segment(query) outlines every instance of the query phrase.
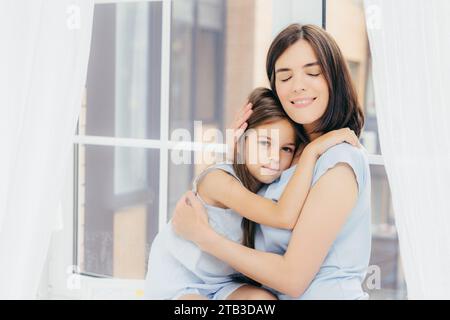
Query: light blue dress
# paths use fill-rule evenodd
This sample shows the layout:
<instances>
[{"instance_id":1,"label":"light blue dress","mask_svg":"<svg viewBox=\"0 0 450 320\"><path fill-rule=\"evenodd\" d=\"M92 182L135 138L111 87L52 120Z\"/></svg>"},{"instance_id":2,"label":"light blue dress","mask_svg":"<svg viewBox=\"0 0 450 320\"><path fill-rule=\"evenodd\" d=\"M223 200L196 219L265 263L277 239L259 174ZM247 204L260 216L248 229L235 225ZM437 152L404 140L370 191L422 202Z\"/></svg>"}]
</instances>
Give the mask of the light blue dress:
<instances>
[{"instance_id":1,"label":"light blue dress","mask_svg":"<svg viewBox=\"0 0 450 320\"><path fill-rule=\"evenodd\" d=\"M327 170L334 167L338 163L345 163L351 166L355 174L358 185L358 197L357 202L346 222L335 240L318 272L308 288L301 297L291 297L270 289L281 299L367 299L368 295L363 290L361 285L365 277L369 262L371 247L371 179L366 149L359 149L346 143L342 143L329 149L318 159L314 171L312 185L314 185ZM285 254L291 235L291 231L260 225L256 231L255 246L258 250L281 254ZM279 179L259 191L259 193L269 199L278 200L295 170L295 165L283 172ZM327 201L325 196L323 201Z\"/></svg>"},{"instance_id":2,"label":"light blue dress","mask_svg":"<svg viewBox=\"0 0 450 320\"><path fill-rule=\"evenodd\" d=\"M227 264L208 254L203 252L193 243L178 236L173 232L171 221L160 231L153 241L149 257L144 293L146 299L175 299L187 294L199 294L213 300L222 300L245 283L234 280L239 278L239 274ZM233 241L241 243L243 234L241 229L242 217L232 209L225 209L209 205L202 200L198 194L197 196L206 208L208 213L209 223L215 231ZM193 182L193 192L197 193L197 184L205 175L213 170L223 170L232 175L240 182L231 165L224 163L219 163L204 170Z\"/></svg>"}]
</instances>

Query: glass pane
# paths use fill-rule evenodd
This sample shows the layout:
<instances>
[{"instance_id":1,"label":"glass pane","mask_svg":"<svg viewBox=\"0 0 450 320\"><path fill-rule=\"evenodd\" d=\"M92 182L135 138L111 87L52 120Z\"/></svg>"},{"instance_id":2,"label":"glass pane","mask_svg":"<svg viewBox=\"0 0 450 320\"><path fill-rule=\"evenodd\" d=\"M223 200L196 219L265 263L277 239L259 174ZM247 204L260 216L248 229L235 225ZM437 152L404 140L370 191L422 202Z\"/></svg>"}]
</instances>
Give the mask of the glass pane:
<instances>
[{"instance_id":1,"label":"glass pane","mask_svg":"<svg viewBox=\"0 0 450 320\"><path fill-rule=\"evenodd\" d=\"M341 49L347 61L351 76L358 94L359 101L364 110L366 123L361 137L362 143L371 154L381 154L380 150L375 107L372 78L371 63L371 57L365 25L365 21L362 0L327 0L326 5L326 28L329 33L333 35Z\"/></svg>"},{"instance_id":2,"label":"glass pane","mask_svg":"<svg viewBox=\"0 0 450 320\"><path fill-rule=\"evenodd\" d=\"M375 165L371 165L372 191L372 248L370 266L379 268L380 274L380 288L369 290L371 299L406 299L406 286L403 275L399 249L397 232L395 226L395 222L391 195L387 176L383 166ZM369 270L368 277L374 274Z\"/></svg>"},{"instance_id":3,"label":"glass pane","mask_svg":"<svg viewBox=\"0 0 450 320\"><path fill-rule=\"evenodd\" d=\"M211 140L207 137L209 129L223 130L227 123L224 93L225 89L226 58L224 53L227 40L228 31L226 25L227 8L232 6L230 1L220 0L180 0L172 2L171 51L170 122L170 130L172 134L172 140L177 140L176 132L181 129L189 132L188 141L221 142L216 139ZM202 168L211 163L210 154L188 152L182 153L174 151L169 154L169 171L168 218L170 218L176 203L179 198L186 190L190 189L193 178ZM195 130L194 121L200 121L202 125ZM245 22L245 11L239 19ZM242 95L241 102L245 99L247 95ZM244 83L248 86L252 84L248 82ZM183 157L190 160L183 161Z\"/></svg>"},{"instance_id":4,"label":"glass pane","mask_svg":"<svg viewBox=\"0 0 450 320\"><path fill-rule=\"evenodd\" d=\"M365 25L363 6L362 0L327 0L326 5L327 12L326 21L326 30L333 35L347 60L352 79L355 85L360 103L363 108L366 122L362 138L362 143L370 154L381 154L377 125L376 108L373 89L370 50ZM399 248L391 197L388 180L383 166L372 165L371 169L372 181L372 225L373 233L371 259L371 267L378 267L381 274L380 289L370 290L371 299L402 299L406 296L403 276L399 252ZM368 277L374 274L369 271Z\"/></svg>"},{"instance_id":5,"label":"glass pane","mask_svg":"<svg viewBox=\"0 0 450 320\"><path fill-rule=\"evenodd\" d=\"M77 233L77 258L80 271L85 274L110 277L140 279L144 278L149 249L158 228L159 164L159 151L146 149L102 146L87 146L79 145L77 149L77 171L78 180L76 186L76 191L78 200L77 207L78 228Z\"/></svg>"},{"instance_id":6,"label":"glass pane","mask_svg":"<svg viewBox=\"0 0 450 320\"><path fill-rule=\"evenodd\" d=\"M173 6L171 42L171 66L170 107L170 127L171 131L178 129L187 129L193 138L194 131L193 124L194 120L201 121L205 124L209 125L213 124L220 128L224 125L222 116L223 104L222 92L223 94L224 67L223 48L225 40L225 13L223 0L203 0L199 1L189 0L173 1Z\"/></svg>"},{"instance_id":7,"label":"glass pane","mask_svg":"<svg viewBox=\"0 0 450 320\"><path fill-rule=\"evenodd\" d=\"M162 2L144 2L95 5L94 20L90 56L87 79L87 112L85 120L85 131L79 134L128 138L139 138L158 139L160 132L159 120L160 116L160 102L161 26Z\"/></svg>"}]
</instances>

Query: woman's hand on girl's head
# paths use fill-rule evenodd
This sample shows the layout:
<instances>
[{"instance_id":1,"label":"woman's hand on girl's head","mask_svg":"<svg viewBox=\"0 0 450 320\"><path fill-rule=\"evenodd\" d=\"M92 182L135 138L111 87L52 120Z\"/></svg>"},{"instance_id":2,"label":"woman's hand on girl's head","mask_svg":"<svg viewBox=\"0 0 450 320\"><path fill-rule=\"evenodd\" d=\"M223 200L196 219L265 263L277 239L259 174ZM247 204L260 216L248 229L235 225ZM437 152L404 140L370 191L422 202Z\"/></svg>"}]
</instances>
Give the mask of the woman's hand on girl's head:
<instances>
[{"instance_id":1,"label":"woman's hand on girl's head","mask_svg":"<svg viewBox=\"0 0 450 320\"><path fill-rule=\"evenodd\" d=\"M248 125L247 121L253 112L252 107L253 107L252 103L247 102L245 105L238 110L230 127L229 127L233 132L233 137L232 141L226 141L228 146L228 154L227 158L232 161L234 153L233 150L235 144L245 131Z\"/></svg>"},{"instance_id":2,"label":"woman's hand on girl's head","mask_svg":"<svg viewBox=\"0 0 450 320\"><path fill-rule=\"evenodd\" d=\"M343 129L334 130L326 133L317 138L307 145L306 149L313 153L317 158L321 155L331 147L341 143L346 142L360 149L361 145L357 136L354 131L349 128L341 128Z\"/></svg>"},{"instance_id":3,"label":"woman's hand on girl's head","mask_svg":"<svg viewBox=\"0 0 450 320\"><path fill-rule=\"evenodd\" d=\"M243 107L241 107L236 114L231 127L235 132L235 142L236 142L248 126L247 120L248 120L253 111L252 108L253 107L252 103L247 102Z\"/></svg>"},{"instance_id":4,"label":"woman's hand on girl's head","mask_svg":"<svg viewBox=\"0 0 450 320\"><path fill-rule=\"evenodd\" d=\"M172 226L175 233L184 238L198 244L206 239L211 229L208 222L208 217L205 208L192 191L189 191L183 195L177 203L172 220Z\"/></svg>"}]
</instances>

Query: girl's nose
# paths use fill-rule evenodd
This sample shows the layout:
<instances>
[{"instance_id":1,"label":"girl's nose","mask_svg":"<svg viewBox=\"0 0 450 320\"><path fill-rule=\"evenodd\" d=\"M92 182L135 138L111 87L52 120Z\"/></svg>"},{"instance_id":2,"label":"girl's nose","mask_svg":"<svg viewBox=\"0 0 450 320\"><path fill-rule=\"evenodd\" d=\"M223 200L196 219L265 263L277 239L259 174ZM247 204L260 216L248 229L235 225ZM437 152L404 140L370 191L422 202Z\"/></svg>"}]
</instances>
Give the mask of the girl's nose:
<instances>
[{"instance_id":1,"label":"girl's nose","mask_svg":"<svg viewBox=\"0 0 450 320\"><path fill-rule=\"evenodd\" d=\"M270 167L274 168L278 168L279 166L280 161L279 160L279 154L275 154L277 155L274 155L269 158L270 162Z\"/></svg>"}]
</instances>

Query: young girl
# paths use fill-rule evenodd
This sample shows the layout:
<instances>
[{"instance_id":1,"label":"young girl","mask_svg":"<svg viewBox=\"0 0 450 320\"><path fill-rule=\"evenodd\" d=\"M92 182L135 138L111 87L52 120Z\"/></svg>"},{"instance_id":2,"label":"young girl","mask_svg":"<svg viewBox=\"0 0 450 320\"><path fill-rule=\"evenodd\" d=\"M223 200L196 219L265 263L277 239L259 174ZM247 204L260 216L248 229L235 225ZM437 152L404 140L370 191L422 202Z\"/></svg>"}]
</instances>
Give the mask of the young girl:
<instances>
[{"instance_id":1,"label":"young girl","mask_svg":"<svg viewBox=\"0 0 450 320\"><path fill-rule=\"evenodd\" d=\"M209 167L196 178L193 184L193 191L207 209L209 223L215 231L233 241L252 247L254 227L252 221L277 228L292 229L295 225L311 183L315 163L318 157L330 147L343 142L359 145L358 139L350 129L332 131L311 143L302 151L295 174L277 203L256 194L263 185L269 184L279 178L284 170L290 167L300 143L294 124L286 115L270 89L258 88L251 93L249 101L254 107L245 133L238 141L233 164L221 163ZM226 299L232 292L235 299L244 299L247 292L253 291L252 296L264 299L275 299L273 295L261 288L237 281L238 273L227 264L208 254L201 251L195 244L176 236L169 221L165 229L161 230L153 242L150 254L145 293L149 299ZM260 295L255 295L254 291L260 291ZM237 288L242 295L236 292Z\"/></svg>"}]
</instances>

